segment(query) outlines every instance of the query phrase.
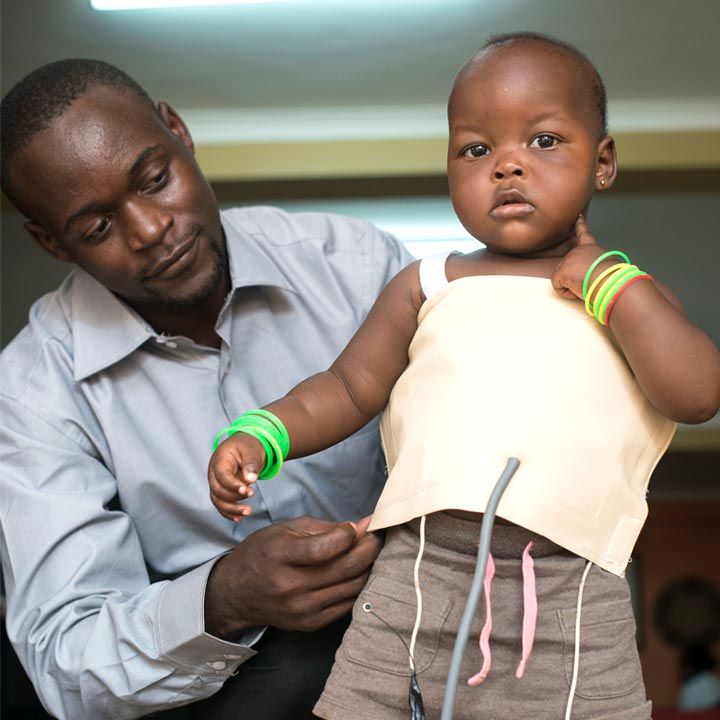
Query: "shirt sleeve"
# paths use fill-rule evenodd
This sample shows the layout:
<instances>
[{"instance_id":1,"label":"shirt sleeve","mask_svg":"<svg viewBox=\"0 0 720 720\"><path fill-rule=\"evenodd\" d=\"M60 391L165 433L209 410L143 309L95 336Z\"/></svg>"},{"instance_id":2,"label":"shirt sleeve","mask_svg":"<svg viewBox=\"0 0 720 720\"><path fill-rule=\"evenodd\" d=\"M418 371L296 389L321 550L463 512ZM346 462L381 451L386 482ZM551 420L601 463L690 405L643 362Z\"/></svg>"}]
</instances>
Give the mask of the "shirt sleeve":
<instances>
[{"instance_id":1,"label":"shirt sleeve","mask_svg":"<svg viewBox=\"0 0 720 720\"><path fill-rule=\"evenodd\" d=\"M393 236L367 222L366 238L369 245L371 262L369 266L370 274L368 286L368 295L367 299L368 309L372 306L382 290L387 284L400 270L413 261L413 257L402 243Z\"/></svg>"},{"instance_id":2,"label":"shirt sleeve","mask_svg":"<svg viewBox=\"0 0 720 720\"><path fill-rule=\"evenodd\" d=\"M46 709L58 718L72 720L133 718L206 697L216 692L243 661L256 654L249 646L263 631L249 632L241 644L228 643L204 632L204 591L213 560L172 581L150 582L138 536L128 515L109 507L118 490L110 470L72 436L72 428L50 422L45 414L33 411L14 399L0 398L0 518L2 530L0 550L7 596L7 632Z\"/></svg>"}]
</instances>

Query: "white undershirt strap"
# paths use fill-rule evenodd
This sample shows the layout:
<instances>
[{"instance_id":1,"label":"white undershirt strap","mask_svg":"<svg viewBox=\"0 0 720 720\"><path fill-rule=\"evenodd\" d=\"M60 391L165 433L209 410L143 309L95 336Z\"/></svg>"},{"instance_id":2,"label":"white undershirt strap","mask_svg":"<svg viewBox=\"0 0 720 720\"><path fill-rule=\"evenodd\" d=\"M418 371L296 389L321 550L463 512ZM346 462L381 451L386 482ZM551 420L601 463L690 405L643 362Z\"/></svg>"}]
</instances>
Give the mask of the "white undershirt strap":
<instances>
[{"instance_id":1,"label":"white undershirt strap","mask_svg":"<svg viewBox=\"0 0 720 720\"><path fill-rule=\"evenodd\" d=\"M426 300L448 283L445 267L448 256L455 253L455 251L450 251L428 256L421 259L419 267L419 275L421 287Z\"/></svg>"}]
</instances>

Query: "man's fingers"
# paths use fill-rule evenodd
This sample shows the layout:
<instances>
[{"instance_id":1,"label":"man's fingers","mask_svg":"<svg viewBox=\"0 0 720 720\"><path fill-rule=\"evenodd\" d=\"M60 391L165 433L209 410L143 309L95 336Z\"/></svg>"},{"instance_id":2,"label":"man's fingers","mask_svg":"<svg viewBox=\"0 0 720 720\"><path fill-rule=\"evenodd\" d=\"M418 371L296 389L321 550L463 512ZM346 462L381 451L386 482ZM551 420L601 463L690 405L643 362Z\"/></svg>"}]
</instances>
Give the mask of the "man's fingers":
<instances>
[{"instance_id":1,"label":"man's fingers","mask_svg":"<svg viewBox=\"0 0 720 720\"><path fill-rule=\"evenodd\" d=\"M591 234L584 216L580 215L575 224L575 233L578 245L597 244L594 238Z\"/></svg>"},{"instance_id":2,"label":"man's fingers","mask_svg":"<svg viewBox=\"0 0 720 720\"><path fill-rule=\"evenodd\" d=\"M358 581L359 585L355 588L358 593L363 582L382 547L381 539L373 535L368 535L351 548L351 550L323 564L312 567L295 565L299 572L306 572L306 586L309 591L320 591L325 589L332 594L336 592L335 588L350 582Z\"/></svg>"},{"instance_id":3,"label":"man's fingers","mask_svg":"<svg viewBox=\"0 0 720 720\"><path fill-rule=\"evenodd\" d=\"M293 604L285 608L281 623L276 626L294 630L311 631L317 629L350 612L357 596L365 586L369 574L369 570L357 577L338 584L309 591L303 596L296 595Z\"/></svg>"},{"instance_id":4,"label":"man's fingers","mask_svg":"<svg viewBox=\"0 0 720 720\"><path fill-rule=\"evenodd\" d=\"M297 539L287 545L287 560L290 565L310 565L315 566L328 562L341 555L348 552L356 543L356 531L351 523L347 522L333 525L323 532L312 533L310 529L304 531L298 531Z\"/></svg>"},{"instance_id":5,"label":"man's fingers","mask_svg":"<svg viewBox=\"0 0 720 720\"><path fill-rule=\"evenodd\" d=\"M357 539L359 540L367 534L367 530L372 520L373 515L368 515L353 523L352 524L355 529Z\"/></svg>"}]
</instances>

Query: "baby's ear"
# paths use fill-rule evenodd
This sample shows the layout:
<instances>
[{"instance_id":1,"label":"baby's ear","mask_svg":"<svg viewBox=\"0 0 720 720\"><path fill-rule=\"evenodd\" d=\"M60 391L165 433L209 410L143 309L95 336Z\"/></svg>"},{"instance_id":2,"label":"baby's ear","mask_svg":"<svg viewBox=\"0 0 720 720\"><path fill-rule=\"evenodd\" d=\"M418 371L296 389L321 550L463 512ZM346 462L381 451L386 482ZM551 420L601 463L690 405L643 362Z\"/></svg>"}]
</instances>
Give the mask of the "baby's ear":
<instances>
[{"instance_id":1,"label":"baby's ear","mask_svg":"<svg viewBox=\"0 0 720 720\"><path fill-rule=\"evenodd\" d=\"M614 139L610 136L606 136L599 142L597 152L597 159L595 187L596 191L603 191L609 189L613 184L617 174L617 157Z\"/></svg>"}]
</instances>

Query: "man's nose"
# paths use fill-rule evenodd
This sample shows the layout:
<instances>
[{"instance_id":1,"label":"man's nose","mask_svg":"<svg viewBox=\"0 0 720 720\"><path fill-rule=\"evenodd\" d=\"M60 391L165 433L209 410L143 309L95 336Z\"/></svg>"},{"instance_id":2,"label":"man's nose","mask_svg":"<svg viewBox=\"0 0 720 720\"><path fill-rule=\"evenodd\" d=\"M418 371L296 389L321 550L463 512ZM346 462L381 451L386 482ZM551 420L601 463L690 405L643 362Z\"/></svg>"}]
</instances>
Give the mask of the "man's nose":
<instances>
[{"instance_id":1,"label":"man's nose","mask_svg":"<svg viewBox=\"0 0 720 720\"><path fill-rule=\"evenodd\" d=\"M128 224L128 244L132 250L139 251L162 242L173 223L173 214L164 208L154 206L149 203L138 202L129 204L127 208Z\"/></svg>"}]
</instances>

